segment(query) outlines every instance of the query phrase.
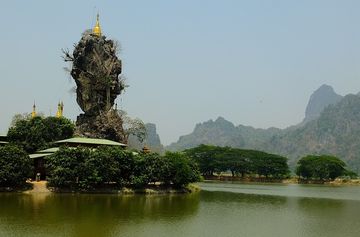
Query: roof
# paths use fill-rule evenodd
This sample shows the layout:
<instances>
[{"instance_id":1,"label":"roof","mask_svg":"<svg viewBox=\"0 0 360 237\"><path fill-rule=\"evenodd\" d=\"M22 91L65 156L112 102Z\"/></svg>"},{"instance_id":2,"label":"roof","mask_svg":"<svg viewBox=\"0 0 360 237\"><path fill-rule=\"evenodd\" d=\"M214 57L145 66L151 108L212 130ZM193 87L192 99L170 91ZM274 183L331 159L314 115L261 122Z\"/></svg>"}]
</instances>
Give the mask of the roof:
<instances>
[{"instance_id":1,"label":"roof","mask_svg":"<svg viewBox=\"0 0 360 237\"><path fill-rule=\"evenodd\" d=\"M0 141L6 141L7 139L7 135L1 134L0 135Z\"/></svg>"},{"instance_id":2,"label":"roof","mask_svg":"<svg viewBox=\"0 0 360 237\"><path fill-rule=\"evenodd\" d=\"M42 153L40 154L31 154L28 156L32 159L39 158L51 155L54 153Z\"/></svg>"},{"instance_id":3,"label":"roof","mask_svg":"<svg viewBox=\"0 0 360 237\"><path fill-rule=\"evenodd\" d=\"M59 149L59 147L51 147L53 148L49 148L44 150L37 151L37 153L54 153L58 151Z\"/></svg>"},{"instance_id":4,"label":"roof","mask_svg":"<svg viewBox=\"0 0 360 237\"><path fill-rule=\"evenodd\" d=\"M55 142L57 144L67 144L65 143L82 144L99 145L118 146L128 146L125 144L121 143L105 139L89 138L75 137L73 138L62 140Z\"/></svg>"}]
</instances>

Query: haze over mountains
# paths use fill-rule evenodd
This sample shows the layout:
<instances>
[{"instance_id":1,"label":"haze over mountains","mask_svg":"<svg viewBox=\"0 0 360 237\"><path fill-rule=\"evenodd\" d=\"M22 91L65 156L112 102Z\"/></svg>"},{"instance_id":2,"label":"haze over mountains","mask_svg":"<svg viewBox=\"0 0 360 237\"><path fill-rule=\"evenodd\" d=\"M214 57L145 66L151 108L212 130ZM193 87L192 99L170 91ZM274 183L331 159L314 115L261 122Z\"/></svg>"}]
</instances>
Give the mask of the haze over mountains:
<instances>
[{"instance_id":1,"label":"haze over mountains","mask_svg":"<svg viewBox=\"0 0 360 237\"><path fill-rule=\"evenodd\" d=\"M343 96L336 94L332 87L327 85L323 85L311 95L311 96L305 112L305 118L301 123L285 129L272 128L266 129L257 129L250 126L246 126L240 125L236 126L232 123L221 117L217 118L215 121L211 120L196 125L194 131L190 134L180 137L178 141L169 145L164 149L175 151L181 150L197 146L201 144L209 144L221 146L229 146L250 149L256 149L283 155L289 158L290 165L294 166L297 160L303 156L309 154L329 154L337 156L344 160L355 171L359 171L360 167L360 141L359 137L360 127L360 94Z\"/></svg>"}]
</instances>

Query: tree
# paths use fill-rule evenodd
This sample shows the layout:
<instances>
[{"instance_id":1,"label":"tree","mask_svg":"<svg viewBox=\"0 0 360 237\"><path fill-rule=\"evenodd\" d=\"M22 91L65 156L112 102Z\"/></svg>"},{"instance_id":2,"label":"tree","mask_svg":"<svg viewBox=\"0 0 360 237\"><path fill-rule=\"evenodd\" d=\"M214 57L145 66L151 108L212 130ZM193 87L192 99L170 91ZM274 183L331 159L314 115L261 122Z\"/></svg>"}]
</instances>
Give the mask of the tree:
<instances>
[{"instance_id":1,"label":"tree","mask_svg":"<svg viewBox=\"0 0 360 237\"><path fill-rule=\"evenodd\" d=\"M240 174L243 178L247 174L254 174L268 178L285 178L290 174L287 162L287 158L276 155L254 150L249 150L226 147L222 147L203 145L183 151L190 156L199 165L200 171L203 175L213 175L214 172L222 172L231 171L233 177Z\"/></svg>"},{"instance_id":2,"label":"tree","mask_svg":"<svg viewBox=\"0 0 360 237\"><path fill-rule=\"evenodd\" d=\"M88 181L93 179L93 174L92 169L89 169L89 163L86 167L85 162L90 156L91 152L90 148L78 148L74 149L62 147L55 154L45 157L47 172L49 176L48 181L49 186L64 188L79 188L79 187L87 189L88 188Z\"/></svg>"},{"instance_id":3,"label":"tree","mask_svg":"<svg viewBox=\"0 0 360 237\"><path fill-rule=\"evenodd\" d=\"M184 152L190 157L198 164L200 171L203 175L208 175L212 176L215 171L215 170L219 168L217 163L215 157L217 154L221 153L222 148L214 146L208 145L203 145L203 144L197 147L185 150Z\"/></svg>"},{"instance_id":4,"label":"tree","mask_svg":"<svg viewBox=\"0 0 360 237\"><path fill-rule=\"evenodd\" d=\"M25 151L18 147L13 145L7 145L0 148L0 187L13 187L22 186L25 184L26 180L31 174L32 170L31 161Z\"/></svg>"},{"instance_id":5,"label":"tree","mask_svg":"<svg viewBox=\"0 0 360 237\"><path fill-rule=\"evenodd\" d=\"M313 155L309 155L300 159L297 164L296 173L299 176L306 179L327 180L332 180L344 174L346 170L345 168L346 164L338 158L333 156L324 155L318 156Z\"/></svg>"},{"instance_id":6,"label":"tree","mask_svg":"<svg viewBox=\"0 0 360 237\"><path fill-rule=\"evenodd\" d=\"M142 120L141 120L137 118L133 119L129 117L125 111L121 110L119 110L118 113L121 118L122 118L124 131L126 138L126 142L131 134L132 135L134 136L141 142L145 139L146 135L146 129L145 125Z\"/></svg>"},{"instance_id":7,"label":"tree","mask_svg":"<svg viewBox=\"0 0 360 237\"><path fill-rule=\"evenodd\" d=\"M22 147L27 153L32 153L39 149L43 149L47 147L51 142L64 139L69 138L73 136L75 126L70 120L63 117L58 118L54 117L49 117L43 118L38 116L33 118L29 117L22 117L18 115L15 115L13 121L13 126L10 127L7 134L10 142L14 143Z\"/></svg>"},{"instance_id":8,"label":"tree","mask_svg":"<svg viewBox=\"0 0 360 237\"><path fill-rule=\"evenodd\" d=\"M200 173L197 166L185 153L173 152L167 152L164 157L165 161L168 165L169 169L168 173L164 175L164 180L170 181L174 186L179 187L183 187L190 183L200 181Z\"/></svg>"}]
</instances>

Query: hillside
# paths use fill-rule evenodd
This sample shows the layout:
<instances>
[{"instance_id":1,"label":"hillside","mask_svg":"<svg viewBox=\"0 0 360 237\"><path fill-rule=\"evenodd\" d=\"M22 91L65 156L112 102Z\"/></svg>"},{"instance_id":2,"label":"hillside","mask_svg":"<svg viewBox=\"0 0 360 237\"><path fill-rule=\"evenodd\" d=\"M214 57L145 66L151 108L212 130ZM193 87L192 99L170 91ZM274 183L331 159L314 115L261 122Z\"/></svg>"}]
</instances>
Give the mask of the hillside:
<instances>
[{"instance_id":1,"label":"hillside","mask_svg":"<svg viewBox=\"0 0 360 237\"><path fill-rule=\"evenodd\" d=\"M241 148L262 150L268 152L280 154L288 157L290 161L290 165L294 166L299 158L308 154L330 154L335 155L346 161L349 166L356 171L360 170L360 140L358 137L360 130L360 95L348 95L343 97L335 93L333 89L329 86L323 85L311 95L306 111L304 121L297 125L284 129L273 128L265 129L256 129L252 127L241 125L237 126L221 117L214 121L210 120L206 122L197 124L193 132L185 136L181 136L177 142L173 143L166 147L167 150L183 150L189 148L195 147L201 144L209 144L221 146L229 146Z\"/></svg>"},{"instance_id":2,"label":"hillside","mask_svg":"<svg viewBox=\"0 0 360 237\"><path fill-rule=\"evenodd\" d=\"M359 137L360 131L360 97L356 95L347 95L337 104L326 107L318 118L305 124L304 126L280 135L272 137L264 146L265 150L288 156L293 164L296 159L307 154L330 154L335 155L346 161L348 165L357 171L360 167L360 141Z\"/></svg>"},{"instance_id":3,"label":"hillside","mask_svg":"<svg viewBox=\"0 0 360 237\"><path fill-rule=\"evenodd\" d=\"M220 117L215 120L216 121L210 120L206 122L197 124L194 130L191 134L183 136L179 138L178 142L173 143L166 147L166 150L174 151L183 150L183 149L195 147L201 144L210 144L220 146L243 147L245 144L244 140L241 134L237 130L233 123L230 122L221 117Z\"/></svg>"},{"instance_id":4,"label":"hillside","mask_svg":"<svg viewBox=\"0 0 360 237\"><path fill-rule=\"evenodd\" d=\"M311 96L305 111L305 117L303 121L303 123L313 120L319 117L321 113L328 105L335 104L340 101L343 97L342 96L337 94L332 87L324 84L314 92Z\"/></svg>"}]
</instances>

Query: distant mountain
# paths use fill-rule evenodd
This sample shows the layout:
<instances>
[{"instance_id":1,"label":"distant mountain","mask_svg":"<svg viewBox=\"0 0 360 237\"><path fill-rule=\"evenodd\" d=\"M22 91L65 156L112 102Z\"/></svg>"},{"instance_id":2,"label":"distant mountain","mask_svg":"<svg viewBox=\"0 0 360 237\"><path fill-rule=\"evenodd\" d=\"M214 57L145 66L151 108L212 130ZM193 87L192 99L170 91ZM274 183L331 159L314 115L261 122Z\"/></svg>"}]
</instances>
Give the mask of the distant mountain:
<instances>
[{"instance_id":1,"label":"distant mountain","mask_svg":"<svg viewBox=\"0 0 360 237\"><path fill-rule=\"evenodd\" d=\"M227 146L240 147L244 146L244 140L241 134L237 130L233 123L230 122L219 116L215 121L211 120L196 125L194 130L191 134L183 136L179 138L178 142L171 144L165 148L171 151L182 150L188 148L195 147L201 144L211 144L219 146Z\"/></svg>"},{"instance_id":2,"label":"distant mountain","mask_svg":"<svg viewBox=\"0 0 360 237\"><path fill-rule=\"evenodd\" d=\"M302 127L271 138L267 143L263 144L265 150L288 156L293 164L299 158L308 154L331 154L337 156L346 161L348 165L357 171L360 170L360 96L354 95L347 95L337 104L326 107L319 117L307 123Z\"/></svg>"},{"instance_id":3,"label":"distant mountain","mask_svg":"<svg viewBox=\"0 0 360 237\"><path fill-rule=\"evenodd\" d=\"M162 153L164 152L164 148L162 144L161 143L160 138L156 130L156 125L152 123L147 123L146 125L145 123L146 132L146 136L145 141L141 142L134 136L130 136L128 140L128 145L130 149L142 150L145 145L153 152Z\"/></svg>"},{"instance_id":4,"label":"distant mountain","mask_svg":"<svg viewBox=\"0 0 360 237\"><path fill-rule=\"evenodd\" d=\"M256 129L252 127L240 125L236 126L230 122L221 117L214 121L210 120L203 123L197 124L193 132L189 135L181 136L177 142L173 143L166 147L167 150L181 150L197 146L201 144L209 144L221 146L229 146L241 148L254 149L280 154L289 157L290 164L294 165L298 159L307 154L330 154L335 155L346 161L349 166L356 171L360 171L360 93L357 95L348 95L343 97L335 93L332 87L324 85L313 93L306 109L305 118L301 124L284 129L273 128L265 129Z\"/></svg>"},{"instance_id":5,"label":"distant mountain","mask_svg":"<svg viewBox=\"0 0 360 237\"><path fill-rule=\"evenodd\" d=\"M311 96L305 111L305 117L303 123L313 120L319 117L322 111L329 105L334 104L338 102L343 98L342 96L337 94L332 87L324 84L314 92Z\"/></svg>"}]
</instances>

